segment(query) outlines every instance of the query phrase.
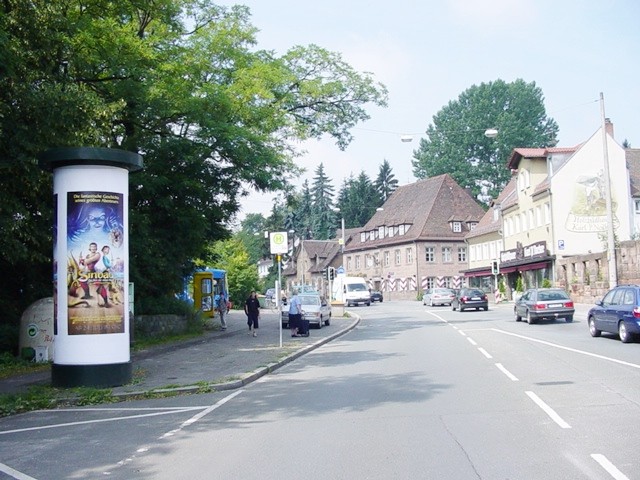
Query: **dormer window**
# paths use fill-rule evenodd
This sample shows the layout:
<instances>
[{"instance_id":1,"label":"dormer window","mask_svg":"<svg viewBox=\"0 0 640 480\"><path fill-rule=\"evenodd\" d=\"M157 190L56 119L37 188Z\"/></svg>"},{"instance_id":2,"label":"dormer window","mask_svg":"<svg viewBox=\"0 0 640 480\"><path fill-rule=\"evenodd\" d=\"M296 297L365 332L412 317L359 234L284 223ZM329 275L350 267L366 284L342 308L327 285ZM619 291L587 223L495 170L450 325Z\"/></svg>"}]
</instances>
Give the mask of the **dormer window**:
<instances>
[{"instance_id":1,"label":"dormer window","mask_svg":"<svg viewBox=\"0 0 640 480\"><path fill-rule=\"evenodd\" d=\"M361 243L364 243L366 240L366 234L365 232L361 232L360 235L360 239Z\"/></svg>"},{"instance_id":2,"label":"dormer window","mask_svg":"<svg viewBox=\"0 0 640 480\"><path fill-rule=\"evenodd\" d=\"M469 226L470 231L474 230L476 227L478 223L479 222L469 222L468 226Z\"/></svg>"},{"instance_id":3,"label":"dormer window","mask_svg":"<svg viewBox=\"0 0 640 480\"><path fill-rule=\"evenodd\" d=\"M452 228L453 232L460 233L462 230L462 226L461 222L457 221L453 221L455 222L452 222Z\"/></svg>"}]
</instances>

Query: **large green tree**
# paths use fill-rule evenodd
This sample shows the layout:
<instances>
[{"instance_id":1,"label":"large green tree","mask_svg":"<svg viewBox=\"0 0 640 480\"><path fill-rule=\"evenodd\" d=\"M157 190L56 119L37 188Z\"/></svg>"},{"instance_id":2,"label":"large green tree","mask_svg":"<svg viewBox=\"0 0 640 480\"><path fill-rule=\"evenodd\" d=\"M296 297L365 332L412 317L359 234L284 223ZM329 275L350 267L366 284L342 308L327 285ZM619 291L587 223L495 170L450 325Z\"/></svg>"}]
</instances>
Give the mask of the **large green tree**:
<instances>
[{"instance_id":1,"label":"large green tree","mask_svg":"<svg viewBox=\"0 0 640 480\"><path fill-rule=\"evenodd\" d=\"M321 163L316 169L311 188L312 202L311 214L312 222L312 238L320 240L326 240L334 237L336 213L334 211L334 188L331 180L326 174L324 170L324 165Z\"/></svg>"},{"instance_id":2,"label":"large green tree","mask_svg":"<svg viewBox=\"0 0 640 480\"><path fill-rule=\"evenodd\" d=\"M340 214L345 221L345 228L356 228L364 226L374 214L377 208L383 203L374 185L363 170L355 179L352 175L344 181L342 186L338 195L338 206L340 210Z\"/></svg>"},{"instance_id":3,"label":"large green tree","mask_svg":"<svg viewBox=\"0 0 640 480\"><path fill-rule=\"evenodd\" d=\"M378 174L374 182L374 186L382 202L385 202L389 197L397 188L399 183L392 171L390 164L385 158L380 166Z\"/></svg>"},{"instance_id":4,"label":"large green tree","mask_svg":"<svg viewBox=\"0 0 640 480\"><path fill-rule=\"evenodd\" d=\"M251 190L273 191L285 188L290 177L296 173L294 141L329 135L343 149L351 140L350 128L367 117L366 104L386 105L386 90L368 74L357 72L337 55L316 46L295 46L281 56L256 48L255 29L250 23L247 7L222 7L197 0L31 0L5 0L0 7L0 184L4 203L0 212L0 269L17 273L2 280L0 306L15 324L18 313L31 301L49 295L51 279L51 177L39 169L35 156L46 148L78 145L122 148L144 154L145 171L131 176L130 257L131 279L136 282L136 298L168 296L181 289L182 276L192 270L192 258L206 259L208 243L227 236L226 225L238 210L241 197Z\"/></svg>"},{"instance_id":5,"label":"large green tree","mask_svg":"<svg viewBox=\"0 0 640 480\"><path fill-rule=\"evenodd\" d=\"M556 145L558 129L557 123L546 115L543 93L534 82L528 83L519 79L510 83L499 80L472 86L461 94L456 101L451 101L433 117L433 123L428 126L426 138L421 139L419 147L414 153L413 172L417 178L426 178L448 173L462 186L470 189L474 196L486 200L496 197L511 177L506 163L512 149L518 147L550 147ZM488 128L499 130L496 138L487 138L484 134Z\"/></svg>"}]
</instances>

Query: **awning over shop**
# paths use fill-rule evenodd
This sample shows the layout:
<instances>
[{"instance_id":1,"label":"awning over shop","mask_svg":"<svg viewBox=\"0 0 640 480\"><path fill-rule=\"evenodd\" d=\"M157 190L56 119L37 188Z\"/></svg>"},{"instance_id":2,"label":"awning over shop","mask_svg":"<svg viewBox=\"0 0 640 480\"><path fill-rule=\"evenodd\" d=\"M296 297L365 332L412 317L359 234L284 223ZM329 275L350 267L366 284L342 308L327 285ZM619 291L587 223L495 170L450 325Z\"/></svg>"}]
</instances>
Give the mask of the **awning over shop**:
<instances>
[{"instance_id":1,"label":"awning over shop","mask_svg":"<svg viewBox=\"0 0 640 480\"><path fill-rule=\"evenodd\" d=\"M528 264L519 266L517 267L519 271L524 271L540 269L549 267L549 262L538 262L536 263Z\"/></svg>"},{"instance_id":2,"label":"awning over shop","mask_svg":"<svg viewBox=\"0 0 640 480\"><path fill-rule=\"evenodd\" d=\"M478 271L468 271L463 274L467 277L476 277L487 276L491 276L492 274L491 270L482 270Z\"/></svg>"}]
</instances>

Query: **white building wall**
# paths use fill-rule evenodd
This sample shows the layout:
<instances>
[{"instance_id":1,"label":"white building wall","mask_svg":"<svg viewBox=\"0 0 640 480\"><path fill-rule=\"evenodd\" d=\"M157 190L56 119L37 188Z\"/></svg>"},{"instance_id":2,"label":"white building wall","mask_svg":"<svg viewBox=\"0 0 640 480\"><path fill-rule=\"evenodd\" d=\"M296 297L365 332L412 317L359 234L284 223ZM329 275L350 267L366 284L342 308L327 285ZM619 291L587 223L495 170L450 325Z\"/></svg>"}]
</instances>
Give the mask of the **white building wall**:
<instances>
[{"instance_id":1,"label":"white building wall","mask_svg":"<svg viewBox=\"0 0 640 480\"><path fill-rule=\"evenodd\" d=\"M553 225L555 229L555 245L550 249L560 256L574 255L600 251L606 249L607 221L603 147L601 130L598 130L551 179ZM617 241L630 240L633 214L629 201L630 195L628 171L626 167L625 151L607 134L609 166L611 181L611 192L614 210L614 225Z\"/></svg>"}]
</instances>

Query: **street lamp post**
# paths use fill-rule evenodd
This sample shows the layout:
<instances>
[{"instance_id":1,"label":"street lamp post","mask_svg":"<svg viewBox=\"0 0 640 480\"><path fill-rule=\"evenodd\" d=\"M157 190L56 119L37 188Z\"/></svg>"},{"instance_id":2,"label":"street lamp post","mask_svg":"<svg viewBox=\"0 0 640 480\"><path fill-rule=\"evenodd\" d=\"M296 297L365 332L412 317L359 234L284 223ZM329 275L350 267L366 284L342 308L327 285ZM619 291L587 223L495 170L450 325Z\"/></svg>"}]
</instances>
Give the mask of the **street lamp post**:
<instances>
[{"instance_id":1,"label":"street lamp post","mask_svg":"<svg viewBox=\"0 0 640 480\"><path fill-rule=\"evenodd\" d=\"M606 123L603 92L600 92L600 104L602 127L603 158L604 162L605 190L607 229L607 240L609 283L609 288L613 288L617 286L617 271L614 228L613 221L614 219L612 201L610 173L608 154Z\"/></svg>"}]
</instances>

